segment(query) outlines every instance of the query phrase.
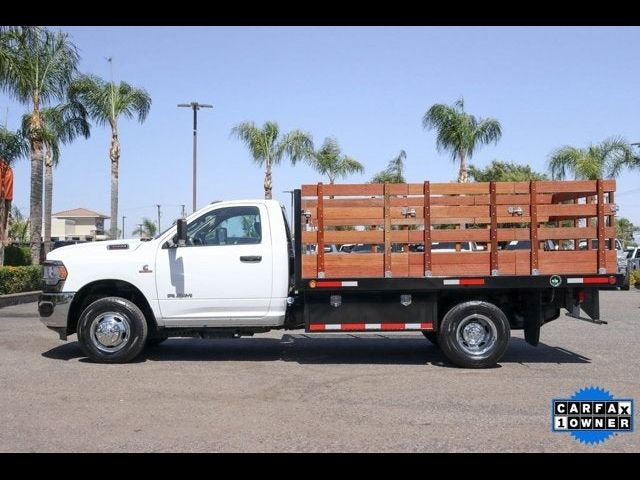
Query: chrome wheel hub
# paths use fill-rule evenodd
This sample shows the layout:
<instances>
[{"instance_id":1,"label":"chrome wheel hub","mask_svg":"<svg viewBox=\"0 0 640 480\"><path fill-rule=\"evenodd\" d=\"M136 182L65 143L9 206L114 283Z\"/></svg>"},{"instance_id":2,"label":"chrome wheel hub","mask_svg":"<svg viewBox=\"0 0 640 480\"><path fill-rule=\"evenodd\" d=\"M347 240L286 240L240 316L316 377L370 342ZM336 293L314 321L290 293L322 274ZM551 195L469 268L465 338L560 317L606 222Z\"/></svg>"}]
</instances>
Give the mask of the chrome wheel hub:
<instances>
[{"instance_id":1,"label":"chrome wheel hub","mask_svg":"<svg viewBox=\"0 0 640 480\"><path fill-rule=\"evenodd\" d=\"M477 314L466 316L459 324L456 333L456 339L459 346L466 353L470 355L477 356L485 354L493 348L497 339L497 332L494 324L486 315Z\"/></svg>"},{"instance_id":2,"label":"chrome wheel hub","mask_svg":"<svg viewBox=\"0 0 640 480\"><path fill-rule=\"evenodd\" d=\"M130 336L130 322L128 317L122 313L110 312L106 312L97 316L91 324L90 331L90 337L94 346L101 351L109 353L113 353L118 351L126 345Z\"/></svg>"}]
</instances>

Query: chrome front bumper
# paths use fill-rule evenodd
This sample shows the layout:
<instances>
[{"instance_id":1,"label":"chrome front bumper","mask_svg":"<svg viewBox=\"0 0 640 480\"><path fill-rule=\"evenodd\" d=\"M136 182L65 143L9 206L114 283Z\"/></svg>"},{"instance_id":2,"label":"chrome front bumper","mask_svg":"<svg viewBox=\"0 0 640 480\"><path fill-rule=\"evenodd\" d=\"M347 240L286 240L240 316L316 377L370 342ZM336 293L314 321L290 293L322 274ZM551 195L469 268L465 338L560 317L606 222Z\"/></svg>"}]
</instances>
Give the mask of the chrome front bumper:
<instances>
[{"instance_id":1,"label":"chrome front bumper","mask_svg":"<svg viewBox=\"0 0 640 480\"><path fill-rule=\"evenodd\" d=\"M59 293L44 293L39 296L38 309L42 323L49 328L57 332L62 340L66 340L67 336L67 323L69 310L76 292L63 292Z\"/></svg>"}]
</instances>

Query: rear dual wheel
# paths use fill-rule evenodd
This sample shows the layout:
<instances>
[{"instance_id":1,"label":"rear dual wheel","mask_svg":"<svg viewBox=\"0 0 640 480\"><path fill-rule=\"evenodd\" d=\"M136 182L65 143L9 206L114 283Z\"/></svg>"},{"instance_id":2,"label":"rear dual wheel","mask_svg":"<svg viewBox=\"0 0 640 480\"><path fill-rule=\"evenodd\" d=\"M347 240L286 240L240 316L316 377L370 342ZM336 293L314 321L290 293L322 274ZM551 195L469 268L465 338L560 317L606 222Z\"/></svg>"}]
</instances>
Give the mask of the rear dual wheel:
<instances>
[{"instance_id":1,"label":"rear dual wheel","mask_svg":"<svg viewBox=\"0 0 640 480\"><path fill-rule=\"evenodd\" d=\"M437 334L437 342L442 351L451 362L458 366L466 368L485 368L495 366L505 353L510 339L510 326L506 315L496 306L490 303L482 301L466 301L455 306L444 316ZM426 335L431 332L422 332Z\"/></svg>"}]
</instances>

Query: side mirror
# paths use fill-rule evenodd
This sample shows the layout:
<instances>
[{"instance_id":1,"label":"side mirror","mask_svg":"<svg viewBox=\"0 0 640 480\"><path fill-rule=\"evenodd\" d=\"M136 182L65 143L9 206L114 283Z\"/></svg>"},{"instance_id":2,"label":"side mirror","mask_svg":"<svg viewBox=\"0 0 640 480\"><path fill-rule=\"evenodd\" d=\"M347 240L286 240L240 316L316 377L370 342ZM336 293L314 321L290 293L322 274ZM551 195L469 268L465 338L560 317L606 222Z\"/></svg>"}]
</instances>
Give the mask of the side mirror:
<instances>
[{"instance_id":1,"label":"side mirror","mask_svg":"<svg viewBox=\"0 0 640 480\"><path fill-rule=\"evenodd\" d=\"M223 227L220 227L215 230L216 234L216 243L219 245L226 245L227 241L227 229Z\"/></svg>"},{"instance_id":2,"label":"side mirror","mask_svg":"<svg viewBox=\"0 0 640 480\"><path fill-rule=\"evenodd\" d=\"M186 219L180 218L182 219L178 219L176 224L177 226L177 246L185 246L187 238L187 226Z\"/></svg>"}]
</instances>

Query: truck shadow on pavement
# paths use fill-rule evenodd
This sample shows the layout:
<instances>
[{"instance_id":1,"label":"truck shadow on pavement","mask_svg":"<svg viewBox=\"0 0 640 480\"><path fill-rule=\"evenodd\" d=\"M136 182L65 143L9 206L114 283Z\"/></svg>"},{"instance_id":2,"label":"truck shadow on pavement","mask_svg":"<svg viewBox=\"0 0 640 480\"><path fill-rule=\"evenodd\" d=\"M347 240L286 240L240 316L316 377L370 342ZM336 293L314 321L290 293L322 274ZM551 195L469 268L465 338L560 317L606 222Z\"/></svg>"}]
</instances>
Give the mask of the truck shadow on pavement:
<instances>
[{"instance_id":1,"label":"truck shadow on pavement","mask_svg":"<svg viewBox=\"0 0 640 480\"><path fill-rule=\"evenodd\" d=\"M430 364L443 367L452 367L438 348L425 339L417 336L405 337L378 335L337 334L329 335L317 334L309 335L303 334L284 334L281 339L259 337L235 339L210 339L172 338L155 347L148 347L134 362L156 361L160 362L181 361L288 361L303 364L398 364L419 365ZM553 363L557 364L572 363L590 363L590 359L575 352L541 343L535 349L520 338L512 338L507 352L500 363ZM47 358L66 361L77 359L88 362L77 342L69 342L41 354Z\"/></svg>"}]
</instances>

